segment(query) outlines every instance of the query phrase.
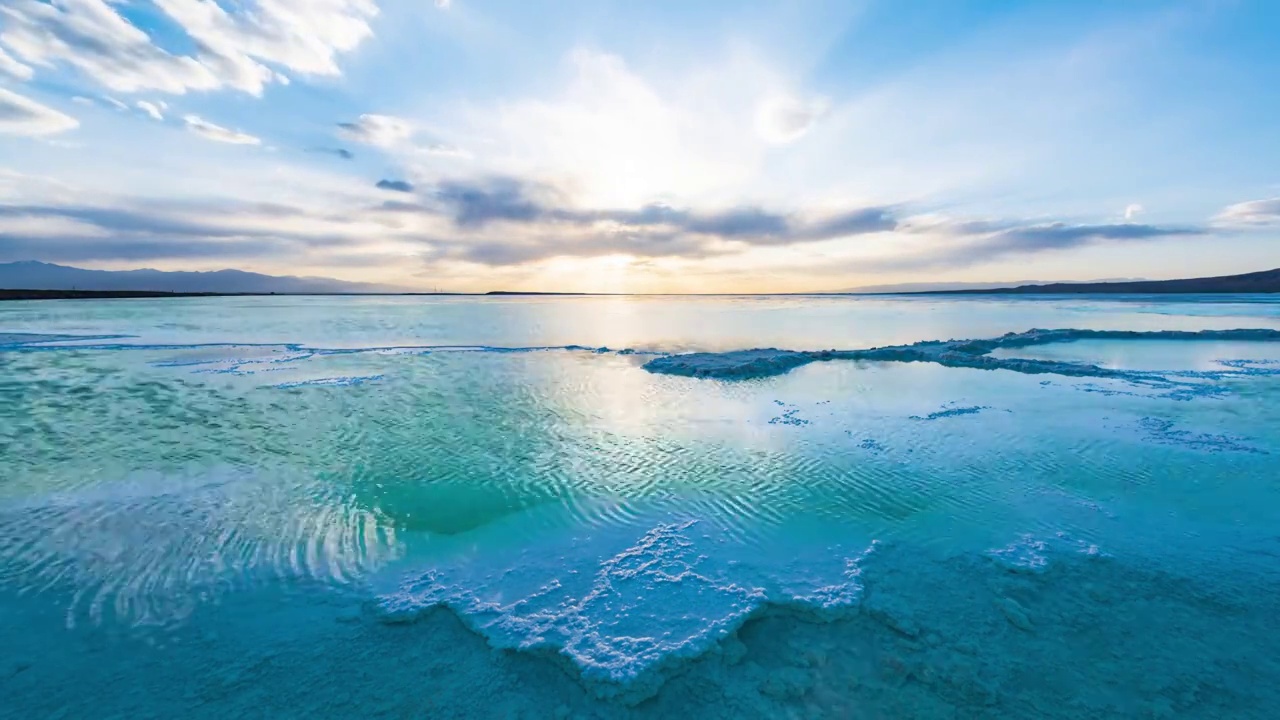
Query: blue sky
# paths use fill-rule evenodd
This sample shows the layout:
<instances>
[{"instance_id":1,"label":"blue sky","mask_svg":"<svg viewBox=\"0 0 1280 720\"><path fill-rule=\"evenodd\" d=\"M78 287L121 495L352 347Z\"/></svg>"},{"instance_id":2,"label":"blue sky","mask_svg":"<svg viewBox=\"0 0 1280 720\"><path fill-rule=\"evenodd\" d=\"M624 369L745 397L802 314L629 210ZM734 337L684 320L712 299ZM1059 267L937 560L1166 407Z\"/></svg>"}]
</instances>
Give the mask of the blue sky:
<instances>
[{"instance_id":1,"label":"blue sky","mask_svg":"<svg viewBox=\"0 0 1280 720\"><path fill-rule=\"evenodd\" d=\"M522 2L474 0L6 0L0 7L0 261L34 259L98 268L247 269L270 273L322 275L418 288L616 291L805 291L897 282L1199 276L1280 267L1280 43L1280 5L1268 2L824 2Z\"/></svg>"}]
</instances>

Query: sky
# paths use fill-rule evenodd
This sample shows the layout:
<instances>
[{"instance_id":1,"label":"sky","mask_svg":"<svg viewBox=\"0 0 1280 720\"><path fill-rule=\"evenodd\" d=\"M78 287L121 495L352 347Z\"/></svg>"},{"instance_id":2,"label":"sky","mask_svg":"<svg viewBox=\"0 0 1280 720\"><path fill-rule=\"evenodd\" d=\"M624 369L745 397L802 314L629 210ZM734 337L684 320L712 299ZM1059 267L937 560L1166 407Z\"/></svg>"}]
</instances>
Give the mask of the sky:
<instances>
[{"instance_id":1,"label":"sky","mask_svg":"<svg viewBox=\"0 0 1280 720\"><path fill-rule=\"evenodd\" d=\"M37 260L100 269L212 270L230 267L274 274L326 276L412 289L619 292L806 292L894 283L1195 277L1280 267L1280 2L873 0L700 1L528 0L3 0L0 4L0 261Z\"/></svg>"}]
</instances>

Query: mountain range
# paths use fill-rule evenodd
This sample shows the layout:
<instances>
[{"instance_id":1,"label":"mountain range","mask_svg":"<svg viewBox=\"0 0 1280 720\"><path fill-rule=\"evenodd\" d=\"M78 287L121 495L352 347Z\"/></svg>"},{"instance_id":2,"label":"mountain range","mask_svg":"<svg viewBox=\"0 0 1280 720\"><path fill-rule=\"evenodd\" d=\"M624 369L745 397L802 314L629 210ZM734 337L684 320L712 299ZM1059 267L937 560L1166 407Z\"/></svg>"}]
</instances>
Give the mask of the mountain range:
<instances>
[{"instance_id":1,"label":"mountain range","mask_svg":"<svg viewBox=\"0 0 1280 720\"><path fill-rule=\"evenodd\" d=\"M0 288L34 290L139 291L189 293L309 294L409 292L405 289L372 283L352 282L320 277L276 276L231 269L203 272L145 269L114 271L84 269L35 261L0 263Z\"/></svg>"},{"instance_id":2,"label":"mountain range","mask_svg":"<svg viewBox=\"0 0 1280 720\"><path fill-rule=\"evenodd\" d=\"M1157 281L1146 280L1136 281L1082 283L1062 283L1038 285L1028 285L995 289L936 291L954 294L1179 294L1240 293L1280 293L1280 268L1270 270L1236 275Z\"/></svg>"},{"instance_id":3,"label":"mountain range","mask_svg":"<svg viewBox=\"0 0 1280 720\"><path fill-rule=\"evenodd\" d=\"M411 293L415 290L373 283L353 282L321 277L276 276L231 269L203 272L145 269L114 271L92 270L35 261L0 263L0 290L54 291L72 293L284 294L330 294ZM843 293L874 294L1154 294L1173 293L1280 293L1280 269L1236 275L1159 281L1130 279L1081 282L1031 283L915 283L861 287ZM44 292L30 297L65 297Z\"/></svg>"},{"instance_id":4,"label":"mountain range","mask_svg":"<svg viewBox=\"0 0 1280 720\"><path fill-rule=\"evenodd\" d=\"M1108 278L1088 281L1058 281L1028 280L1001 282L920 282L864 286L838 291L839 293L862 294L886 294L966 291L980 292L990 290L1029 286L1090 283L1136 282L1145 281L1145 278Z\"/></svg>"}]
</instances>

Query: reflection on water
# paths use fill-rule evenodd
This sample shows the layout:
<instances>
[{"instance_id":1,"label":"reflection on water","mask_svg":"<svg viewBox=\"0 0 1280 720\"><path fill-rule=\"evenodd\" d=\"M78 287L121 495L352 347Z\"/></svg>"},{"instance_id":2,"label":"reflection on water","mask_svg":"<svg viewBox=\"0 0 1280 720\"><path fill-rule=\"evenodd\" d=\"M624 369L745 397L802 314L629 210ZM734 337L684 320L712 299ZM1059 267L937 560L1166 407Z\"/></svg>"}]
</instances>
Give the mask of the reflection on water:
<instances>
[{"instance_id":1,"label":"reflection on water","mask_svg":"<svg viewBox=\"0 0 1280 720\"><path fill-rule=\"evenodd\" d=\"M955 338L984 338L1038 327L1136 330L1254 328L1280 328L1280 300L1270 296L1158 296L1105 298L908 297L685 297L380 297L180 298L167 301L8 303L0 311L1 332L67 333L74 335L124 334L129 343L289 343L328 348L357 348L434 345L516 347L580 345L675 351L720 351L759 347L798 349L857 348Z\"/></svg>"},{"instance_id":2,"label":"reflection on water","mask_svg":"<svg viewBox=\"0 0 1280 720\"><path fill-rule=\"evenodd\" d=\"M996 352L1005 356L1168 373L1213 392L1159 393L1127 376L1075 377L883 362L820 363L767 379L732 382L653 374L641 368L652 356L585 349L718 350L771 345L805 349L993 335L1045 326L1139 329L1277 327L1276 303L1053 300L624 299L450 300L278 298L241 313L249 299L91 303L14 303L0 309L0 332L132 337L39 342L9 334L0 346L0 635L0 683L22 716L122 716L673 716L989 717L1172 716L1267 717L1279 675L1274 590L1280 577L1274 456L1280 452L1275 343L1090 341Z\"/></svg>"}]
</instances>

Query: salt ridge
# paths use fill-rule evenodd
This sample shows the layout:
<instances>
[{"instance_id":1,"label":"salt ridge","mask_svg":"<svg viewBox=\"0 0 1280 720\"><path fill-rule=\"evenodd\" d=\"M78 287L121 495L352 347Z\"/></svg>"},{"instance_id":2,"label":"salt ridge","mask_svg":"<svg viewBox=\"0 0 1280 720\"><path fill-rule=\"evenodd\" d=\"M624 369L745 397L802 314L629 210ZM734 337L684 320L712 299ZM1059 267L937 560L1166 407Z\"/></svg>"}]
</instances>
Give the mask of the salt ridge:
<instances>
[{"instance_id":1,"label":"salt ridge","mask_svg":"<svg viewBox=\"0 0 1280 720\"><path fill-rule=\"evenodd\" d=\"M825 621L857 608L863 593L862 566L877 545L873 542L860 547L836 545L808 548L800 541L742 556L740 546L726 542L712 519L655 517L621 528L596 528L589 539L570 535L542 541L511 556L467 554L453 562L436 563L381 597L380 611L388 621L409 621L431 608L446 607L496 647L547 652L568 661L595 695L637 702L657 692L672 665L704 654L767 607L788 607Z\"/></svg>"},{"instance_id":2,"label":"salt ridge","mask_svg":"<svg viewBox=\"0 0 1280 720\"><path fill-rule=\"evenodd\" d=\"M1168 378L1213 380L1232 375L1267 375L1280 373L1269 361L1221 360L1222 371L1188 371L1163 373L1105 368L1090 363L994 357L992 351L1095 339L1113 340L1244 341L1280 342L1280 330L1264 329L1131 331L1074 329L1034 329L989 339L934 340L864 349L799 351L770 348L674 354L632 348L616 349L578 345L510 347L479 345L395 345L352 348L318 348L295 343L245 343L141 344L119 343L73 344L108 339L123 339L129 336L0 333L0 351L115 350L176 350L250 348L283 350L283 357L264 359L229 358L162 362L163 366L229 365L216 371L252 374L251 365L292 363L316 357L368 353L426 354L460 352L521 353L564 351L625 356L656 355L642 367L651 373L726 380L760 379L780 375L810 363L836 360L933 363L949 367L1122 380L1142 384L1161 384L1194 395L1191 383L1175 382Z\"/></svg>"},{"instance_id":3,"label":"salt ridge","mask_svg":"<svg viewBox=\"0 0 1280 720\"><path fill-rule=\"evenodd\" d=\"M934 363L949 367L991 370L1007 370L1027 374L1052 374L1077 377L1113 378L1127 380L1151 380L1155 374L1106 368L1090 364L1029 359L992 357L990 353L999 348L1020 348L1089 339L1152 340L1280 341L1280 330L1251 329L1185 331L1135 331L1060 329L1054 330L1034 329L1021 333L1010 333L995 339L923 341L912 344L855 350L792 351L769 348L713 353L703 352L664 356L647 362L644 367L649 372L692 377L736 380L764 378L784 374L796 368L815 362L838 360Z\"/></svg>"}]
</instances>

